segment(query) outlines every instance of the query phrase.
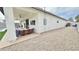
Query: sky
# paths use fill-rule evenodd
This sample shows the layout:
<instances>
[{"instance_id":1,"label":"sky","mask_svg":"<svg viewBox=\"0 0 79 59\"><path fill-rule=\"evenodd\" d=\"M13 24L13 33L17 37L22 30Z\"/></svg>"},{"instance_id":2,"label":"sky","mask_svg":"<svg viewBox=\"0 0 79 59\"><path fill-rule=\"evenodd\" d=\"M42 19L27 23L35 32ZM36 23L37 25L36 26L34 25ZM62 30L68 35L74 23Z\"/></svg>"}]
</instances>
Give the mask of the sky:
<instances>
[{"instance_id":1,"label":"sky","mask_svg":"<svg viewBox=\"0 0 79 59\"><path fill-rule=\"evenodd\" d=\"M50 12L52 12L52 13L57 15L66 19L69 19L71 16L74 20L75 16L79 15L79 7L46 7L45 9Z\"/></svg>"}]
</instances>

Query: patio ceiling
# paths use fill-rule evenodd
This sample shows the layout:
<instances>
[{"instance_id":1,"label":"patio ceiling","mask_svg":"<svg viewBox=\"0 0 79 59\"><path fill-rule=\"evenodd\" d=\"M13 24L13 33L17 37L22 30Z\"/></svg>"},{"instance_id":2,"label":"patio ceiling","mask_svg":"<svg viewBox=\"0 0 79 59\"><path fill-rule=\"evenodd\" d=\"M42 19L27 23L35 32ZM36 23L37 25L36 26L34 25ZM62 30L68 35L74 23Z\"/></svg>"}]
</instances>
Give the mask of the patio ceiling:
<instances>
[{"instance_id":1,"label":"patio ceiling","mask_svg":"<svg viewBox=\"0 0 79 59\"><path fill-rule=\"evenodd\" d=\"M33 12L35 11L31 11L24 9L26 10L23 10L17 7L18 8L13 8L13 11L15 20L22 20L29 19L35 17L38 13Z\"/></svg>"}]
</instances>

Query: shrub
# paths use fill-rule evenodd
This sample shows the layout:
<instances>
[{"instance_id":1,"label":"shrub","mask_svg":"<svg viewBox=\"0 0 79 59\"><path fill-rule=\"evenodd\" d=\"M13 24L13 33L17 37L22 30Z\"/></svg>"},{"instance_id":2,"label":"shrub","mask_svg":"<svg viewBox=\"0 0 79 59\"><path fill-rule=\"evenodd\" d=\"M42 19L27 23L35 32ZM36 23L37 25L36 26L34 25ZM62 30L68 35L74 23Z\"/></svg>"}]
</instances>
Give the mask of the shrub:
<instances>
[{"instance_id":1,"label":"shrub","mask_svg":"<svg viewBox=\"0 0 79 59\"><path fill-rule=\"evenodd\" d=\"M66 26L67 27L71 26L71 24L69 23L67 23Z\"/></svg>"}]
</instances>

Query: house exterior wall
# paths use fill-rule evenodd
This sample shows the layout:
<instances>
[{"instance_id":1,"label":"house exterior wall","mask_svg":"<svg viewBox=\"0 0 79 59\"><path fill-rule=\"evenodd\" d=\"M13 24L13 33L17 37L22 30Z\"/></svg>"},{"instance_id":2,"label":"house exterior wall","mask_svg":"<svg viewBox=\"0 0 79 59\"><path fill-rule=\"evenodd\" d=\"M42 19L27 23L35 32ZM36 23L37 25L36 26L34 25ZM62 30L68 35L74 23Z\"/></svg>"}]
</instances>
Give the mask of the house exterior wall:
<instances>
[{"instance_id":1,"label":"house exterior wall","mask_svg":"<svg viewBox=\"0 0 79 59\"><path fill-rule=\"evenodd\" d=\"M60 28L65 27L65 25L69 22L64 20L63 20L55 16L53 16L49 14L45 13L44 15L44 12L39 11L32 8L27 8L31 10L32 11L36 11L34 12L39 14L38 15L36 20L36 24L34 28L35 28L37 33L41 33L47 31ZM45 26L44 23L44 18L46 18L46 20L47 24ZM59 23L56 22L59 21Z\"/></svg>"},{"instance_id":2,"label":"house exterior wall","mask_svg":"<svg viewBox=\"0 0 79 59\"><path fill-rule=\"evenodd\" d=\"M29 22L30 25L29 26L30 28L34 28L36 33L40 33L51 30L60 28L65 27L66 23L69 23L66 21L61 19L46 13L44 15L44 12L39 11L32 8L26 8L32 10L33 12L34 10L36 14L37 12L37 16L34 17L30 19L30 21L31 23L31 20L35 20L36 22L35 23L37 24L33 25L32 26ZM44 17L46 19L46 23L48 24L44 25ZM56 22L59 21L59 23Z\"/></svg>"},{"instance_id":3,"label":"house exterior wall","mask_svg":"<svg viewBox=\"0 0 79 59\"><path fill-rule=\"evenodd\" d=\"M38 20L39 22L38 18L39 16L38 15L30 19L29 20L29 28L34 28L34 32L38 33L39 31L38 26L39 28L38 22L39 24ZM35 25L32 25L31 22L32 21L35 20Z\"/></svg>"},{"instance_id":4,"label":"house exterior wall","mask_svg":"<svg viewBox=\"0 0 79 59\"><path fill-rule=\"evenodd\" d=\"M79 21L77 24L77 29L79 33Z\"/></svg>"},{"instance_id":5,"label":"house exterior wall","mask_svg":"<svg viewBox=\"0 0 79 59\"><path fill-rule=\"evenodd\" d=\"M54 16L47 14L45 14L42 12L39 13L38 22L38 33L40 33L51 30L60 28L65 27L65 26L67 22L67 21L61 19ZM44 21L43 23L45 17L47 23L48 24L44 25ZM59 23L56 22L59 21Z\"/></svg>"},{"instance_id":6,"label":"house exterior wall","mask_svg":"<svg viewBox=\"0 0 79 59\"><path fill-rule=\"evenodd\" d=\"M47 19L47 25L46 25L46 29L48 29L46 30L47 31L47 30L57 29L57 28L65 27L66 24L66 21L63 20L53 16L49 16L47 15L46 17L48 18L46 18ZM57 23L57 21L59 22ZM49 28L48 28L49 25ZM48 16L48 17L47 16Z\"/></svg>"}]
</instances>

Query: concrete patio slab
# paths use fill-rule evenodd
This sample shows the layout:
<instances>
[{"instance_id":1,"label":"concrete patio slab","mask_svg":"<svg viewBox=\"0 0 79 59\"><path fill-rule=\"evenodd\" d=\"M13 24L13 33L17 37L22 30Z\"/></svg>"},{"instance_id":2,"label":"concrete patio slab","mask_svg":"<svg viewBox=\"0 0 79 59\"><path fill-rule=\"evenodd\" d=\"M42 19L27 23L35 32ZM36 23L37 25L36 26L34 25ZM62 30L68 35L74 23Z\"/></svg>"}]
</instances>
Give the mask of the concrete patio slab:
<instances>
[{"instance_id":1,"label":"concrete patio slab","mask_svg":"<svg viewBox=\"0 0 79 59\"><path fill-rule=\"evenodd\" d=\"M11 41L13 42L9 41L11 42L7 41L4 41L0 42L0 48L3 48L14 44L19 43L26 40L33 38L38 36L39 34L34 33L32 34L31 34L17 38L16 41Z\"/></svg>"}]
</instances>

